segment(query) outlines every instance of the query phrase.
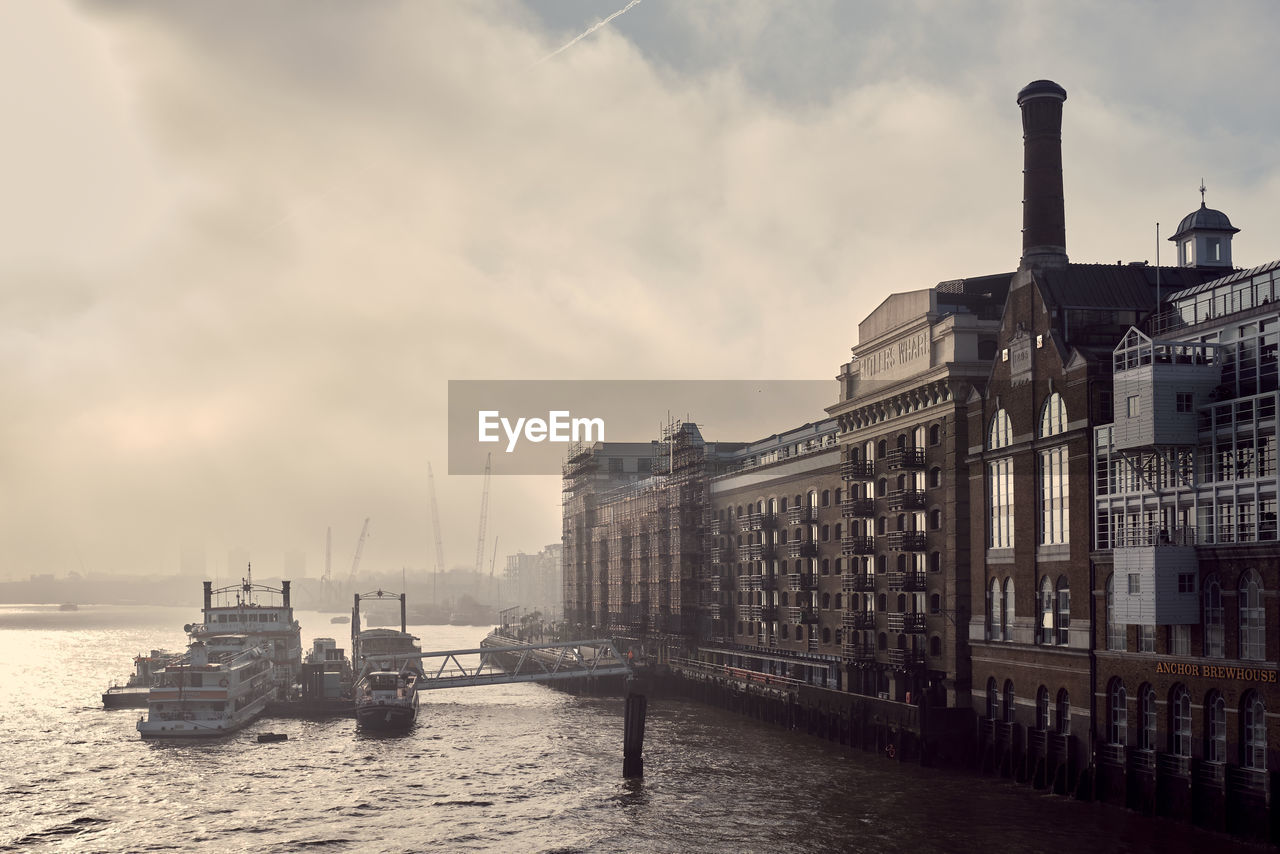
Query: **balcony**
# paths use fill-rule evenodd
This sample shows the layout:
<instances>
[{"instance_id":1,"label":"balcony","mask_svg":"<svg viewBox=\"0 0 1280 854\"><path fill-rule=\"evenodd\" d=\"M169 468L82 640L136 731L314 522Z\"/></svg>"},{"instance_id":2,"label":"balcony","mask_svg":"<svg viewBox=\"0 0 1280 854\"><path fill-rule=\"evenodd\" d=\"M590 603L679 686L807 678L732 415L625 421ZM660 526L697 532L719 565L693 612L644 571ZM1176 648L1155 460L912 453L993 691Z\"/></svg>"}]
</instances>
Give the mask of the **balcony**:
<instances>
[{"instance_id":1,"label":"balcony","mask_svg":"<svg viewBox=\"0 0 1280 854\"><path fill-rule=\"evenodd\" d=\"M713 603L703 606L703 613L708 617L712 619L720 619L721 615L721 607L719 603Z\"/></svg>"},{"instance_id":2,"label":"balcony","mask_svg":"<svg viewBox=\"0 0 1280 854\"><path fill-rule=\"evenodd\" d=\"M785 609L788 622L795 624L799 624L803 623L807 624L819 622L817 613L814 609L807 607L790 607Z\"/></svg>"},{"instance_id":3,"label":"balcony","mask_svg":"<svg viewBox=\"0 0 1280 854\"><path fill-rule=\"evenodd\" d=\"M758 561L762 559L763 551L763 544L757 543L751 543L741 547L741 554L744 560L751 561Z\"/></svg>"},{"instance_id":4,"label":"balcony","mask_svg":"<svg viewBox=\"0 0 1280 854\"><path fill-rule=\"evenodd\" d=\"M789 558L816 557L817 553L817 544L811 541L797 541L786 544L786 553Z\"/></svg>"},{"instance_id":5,"label":"balcony","mask_svg":"<svg viewBox=\"0 0 1280 854\"><path fill-rule=\"evenodd\" d=\"M893 592L923 592L926 588L926 576L924 572L918 571L892 572L887 574L888 591Z\"/></svg>"},{"instance_id":6,"label":"balcony","mask_svg":"<svg viewBox=\"0 0 1280 854\"><path fill-rule=\"evenodd\" d=\"M887 546L889 550L903 552L920 552L925 550L926 546L925 533L918 531L892 531L887 534Z\"/></svg>"},{"instance_id":7,"label":"balcony","mask_svg":"<svg viewBox=\"0 0 1280 854\"><path fill-rule=\"evenodd\" d=\"M709 564L721 564L725 562L724 557L724 550L717 547L706 550L706 559Z\"/></svg>"},{"instance_id":8,"label":"balcony","mask_svg":"<svg viewBox=\"0 0 1280 854\"><path fill-rule=\"evenodd\" d=\"M875 513L875 498L846 498L841 501L842 516L846 518L872 518Z\"/></svg>"},{"instance_id":9,"label":"balcony","mask_svg":"<svg viewBox=\"0 0 1280 854\"><path fill-rule=\"evenodd\" d=\"M765 574L759 577L761 580L760 589L767 591L776 591L779 587L779 579L777 575L773 574Z\"/></svg>"},{"instance_id":10,"label":"balcony","mask_svg":"<svg viewBox=\"0 0 1280 854\"><path fill-rule=\"evenodd\" d=\"M851 611L845 612L842 616L842 627L850 629L875 629L876 617L875 612L869 611Z\"/></svg>"},{"instance_id":11,"label":"balcony","mask_svg":"<svg viewBox=\"0 0 1280 854\"><path fill-rule=\"evenodd\" d=\"M758 621L762 620L762 606L756 605L745 605L738 608L739 613L742 619L749 621Z\"/></svg>"},{"instance_id":12,"label":"balcony","mask_svg":"<svg viewBox=\"0 0 1280 854\"><path fill-rule=\"evenodd\" d=\"M847 481L858 480L871 480L874 476L874 462L867 460L852 460L841 463L841 475L842 479Z\"/></svg>"},{"instance_id":13,"label":"balcony","mask_svg":"<svg viewBox=\"0 0 1280 854\"><path fill-rule=\"evenodd\" d=\"M761 619L765 621L774 621L779 619L779 606L767 605L765 606L761 606Z\"/></svg>"},{"instance_id":14,"label":"balcony","mask_svg":"<svg viewBox=\"0 0 1280 854\"><path fill-rule=\"evenodd\" d=\"M744 514L738 518L738 525L739 531L744 532L760 531L773 528L776 523L776 518L773 513L752 512Z\"/></svg>"},{"instance_id":15,"label":"balcony","mask_svg":"<svg viewBox=\"0 0 1280 854\"><path fill-rule=\"evenodd\" d=\"M722 532L722 524L719 518L712 518L706 525L706 533L711 536L719 536Z\"/></svg>"},{"instance_id":16,"label":"balcony","mask_svg":"<svg viewBox=\"0 0 1280 854\"><path fill-rule=\"evenodd\" d=\"M926 632L926 624L925 613L887 613L887 626L889 631L902 633L917 634Z\"/></svg>"},{"instance_id":17,"label":"balcony","mask_svg":"<svg viewBox=\"0 0 1280 854\"><path fill-rule=\"evenodd\" d=\"M787 589L790 591L805 591L816 590L818 586L818 578L812 573L792 573L787 576L788 585Z\"/></svg>"},{"instance_id":18,"label":"balcony","mask_svg":"<svg viewBox=\"0 0 1280 854\"><path fill-rule=\"evenodd\" d=\"M892 471L899 470L918 470L925 468L925 453L923 448L908 447L904 448L897 448L890 450L886 456L887 468Z\"/></svg>"},{"instance_id":19,"label":"balcony","mask_svg":"<svg viewBox=\"0 0 1280 854\"><path fill-rule=\"evenodd\" d=\"M762 590L763 576L759 575L743 575L738 578L738 589L742 591L757 591Z\"/></svg>"},{"instance_id":20,"label":"balcony","mask_svg":"<svg viewBox=\"0 0 1280 854\"><path fill-rule=\"evenodd\" d=\"M842 654L847 658L856 661L874 661L875 657L875 649L871 644L867 644L860 641L855 640L853 641L845 641L842 646Z\"/></svg>"},{"instance_id":21,"label":"balcony","mask_svg":"<svg viewBox=\"0 0 1280 854\"><path fill-rule=\"evenodd\" d=\"M817 521L818 515L818 507L796 507L788 511L787 518L788 524L793 525L803 524Z\"/></svg>"},{"instance_id":22,"label":"balcony","mask_svg":"<svg viewBox=\"0 0 1280 854\"><path fill-rule=\"evenodd\" d=\"M887 651L889 663L896 668L903 669L912 669L924 664L924 656L922 652L916 650L904 649L891 649Z\"/></svg>"},{"instance_id":23,"label":"balcony","mask_svg":"<svg viewBox=\"0 0 1280 854\"><path fill-rule=\"evenodd\" d=\"M890 511L924 509L927 505L927 495L923 490L909 489L889 491L888 496L888 507Z\"/></svg>"},{"instance_id":24,"label":"balcony","mask_svg":"<svg viewBox=\"0 0 1280 854\"><path fill-rule=\"evenodd\" d=\"M875 590L875 576L867 573L856 572L843 575L842 580L842 592L867 592Z\"/></svg>"},{"instance_id":25,"label":"balcony","mask_svg":"<svg viewBox=\"0 0 1280 854\"><path fill-rule=\"evenodd\" d=\"M842 540L842 555L869 555L875 553L875 542L874 537L864 536L857 536L845 535Z\"/></svg>"}]
</instances>

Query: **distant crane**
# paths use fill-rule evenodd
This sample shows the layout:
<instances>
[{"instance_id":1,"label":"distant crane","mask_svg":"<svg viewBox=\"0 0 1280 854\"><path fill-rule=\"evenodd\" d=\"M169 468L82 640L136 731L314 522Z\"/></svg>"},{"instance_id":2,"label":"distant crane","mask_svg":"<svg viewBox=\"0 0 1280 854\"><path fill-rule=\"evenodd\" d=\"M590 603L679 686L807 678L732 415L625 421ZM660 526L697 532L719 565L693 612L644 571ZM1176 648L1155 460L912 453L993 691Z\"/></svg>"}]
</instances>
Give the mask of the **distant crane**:
<instances>
[{"instance_id":1,"label":"distant crane","mask_svg":"<svg viewBox=\"0 0 1280 854\"><path fill-rule=\"evenodd\" d=\"M496 600L496 590L494 578L494 566L496 562L497 548L499 536L495 535L495 543L493 549L493 554L491 559L490 574L490 597Z\"/></svg>"},{"instance_id":2,"label":"distant crane","mask_svg":"<svg viewBox=\"0 0 1280 854\"><path fill-rule=\"evenodd\" d=\"M486 458L479 522L479 530L477 544L477 550L475 562L475 570L478 576L482 576L482 562L487 520L490 484L491 464L491 453Z\"/></svg>"},{"instance_id":3,"label":"distant crane","mask_svg":"<svg viewBox=\"0 0 1280 854\"><path fill-rule=\"evenodd\" d=\"M349 582L355 579L362 554L365 541L367 537L370 519L366 518L363 524L362 530L359 536L351 570L349 578Z\"/></svg>"},{"instance_id":4,"label":"distant crane","mask_svg":"<svg viewBox=\"0 0 1280 854\"><path fill-rule=\"evenodd\" d=\"M430 463L428 463L429 486L435 545L435 572L433 576L432 595L432 605L437 604L436 595L436 588L438 577L444 566L444 560L441 528L438 510L438 506L433 473Z\"/></svg>"}]
</instances>

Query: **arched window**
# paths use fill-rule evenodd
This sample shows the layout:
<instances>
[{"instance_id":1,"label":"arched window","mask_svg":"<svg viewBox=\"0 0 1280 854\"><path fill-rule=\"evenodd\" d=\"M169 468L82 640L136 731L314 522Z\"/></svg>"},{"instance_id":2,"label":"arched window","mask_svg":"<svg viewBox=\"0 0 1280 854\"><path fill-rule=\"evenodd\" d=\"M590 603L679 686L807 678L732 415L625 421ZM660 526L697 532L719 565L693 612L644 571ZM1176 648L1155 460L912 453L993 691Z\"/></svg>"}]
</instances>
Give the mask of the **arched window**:
<instances>
[{"instance_id":1,"label":"arched window","mask_svg":"<svg viewBox=\"0 0 1280 854\"><path fill-rule=\"evenodd\" d=\"M1011 724L1015 722L1015 695L1013 682L1007 679L1004 684L1003 697L1003 722Z\"/></svg>"},{"instance_id":2,"label":"arched window","mask_svg":"<svg viewBox=\"0 0 1280 854\"><path fill-rule=\"evenodd\" d=\"M1068 449L1066 444L1039 452L1040 527L1039 541L1043 546L1069 543L1069 500Z\"/></svg>"},{"instance_id":3,"label":"arched window","mask_svg":"<svg viewBox=\"0 0 1280 854\"><path fill-rule=\"evenodd\" d=\"M1057 607L1056 624L1056 644L1061 645L1068 645L1069 641L1070 615L1070 597L1069 582L1065 574L1058 577L1056 588L1056 603Z\"/></svg>"},{"instance_id":4,"label":"arched window","mask_svg":"<svg viewBox=\"0 0 1280 854\"><path fill-rule=\"evenodd\" d=\"M935 634L930 640L930 655L935 657L941 655L941 638Z\"/></svg>"},{"instance_id":5,"label":"arched window","mask_svg":"<svg viewBox=\"0 0 1280 854\"><path fill-rule=\"evenodd\" d=\"M830 593L824 592L822 595L821 604L822 609L830 609Z\"/></svg>"},{"instance_id":6,"label":"arched window","mask_svg":"<svg viewBox=\"0 0 1280 854\"><path fill-rule=\"evenodd\" d=\"M837 611L843 609L843 598L842 593L836 593L834 597L834 607Z\"/></svg>"},{"instance_id":7,"label":"arched window","mask_svg":"<svg viewBox=\"0 0 1280 854\"><path fill-rule=\"evenodd\" d=\"M1262 599L1263 590L1260 576L1251 569L1243 573L1240 580L1239 589L1240 658L1244 660L1261 660L1265 658L1265 611Z\"/></svg>"},{"instance_id":8,"label":"arched window","mask_svg":"<svg viewBox=\"0 0 1280 854\"><path fill-rule=\"evenodd\" d=\"M878 646L880 650L887 650L887 633L881 632L878 637Z\"/></svg>"},{"instance_id":9,"label":"arched window","mask_svg":"<svg viewBox=\"0 0 1280 854\"><path fill-rule=\"evenodd\" d=\"M1140 718L1139 748L1148 751L1156 749L1157 718L1157 703L1155 690L1151 685L1145 684L1139 688Z\"/></svg>"},{"instance_id":10,"label":"arched window","mask_svg":"<svg viewBox=\"0 0 1280 854\"><path fill-rule=\"evenodd\" d=\"M998 579L992 579L990 585L988 596L988 640L1002 640L1002 630L1003 620L1001 611L1002 597L1002 590Z\"/></svg>"},{"instance_id":11,"label":"arched window","mask_svg":"<svg viewBox=\"0 0 1280 854\"><path fill-rule=\"evenodd\" d=\"M1048 688L1042 685L1037 689L1036 700L1036 710L1035 727L1037 731L1043 732L1048 731L1050 724L1050 704Z\"/></svg>"},{"instance_id":12,"label":"arched window","mask_svg":"<svg viewBox=\"0 0 1280 854\"><path fill-rule=\"evenodd\" d=\"M940 443L941 434L940 425L934 424L929 427L929 445L936 445Z\"/></svg>"},{"instance_id":13,"label":"arched window","mask_svg":"<svg viewBox=\"0 0 1280 854\"><path fill-rule=\"evenodd\" d=\"M882 477L877 482L876 491L877 489L877 496L882 497L886 496L887 492L887 479Z\"/></svg>"},{"instance_id":14,"label":"arched window","mask_svg":"<svg viewBox=\"0 0 1280 854\"><path fill-rule=\"evenodd\" d=\"M1223 612L1220 584L1216 575L1211 575L1204 581L1203 588L1204 656L1223 659L1225 655Z\"/></svg>"},{"instance_id":15,"label":"arched window","mask_svg":"<svg viewBox=\"0 0 1280 854\"><path fill-rule=\"evenodd\" d=\"M1226 762L1226 733L1225 700L1220 693L1213 690L1206 699L1205 706L1205 718L1206 722L1205 733L1206 742L1205 747L1205 758L1211 762Z\"/></svg>"},{"instance_id":16,"label":"arched window","mask_svg":"<svg viewBox=\"0 0 1280 854\"><path fill-rule=\"evenodd\" d=\"M935 551L930 553L929 558L929 570L932 572L939 572L941 568L940 559L940 552Z\"/></svg>"},{"instance_id":17,"label":"arched window","mask_svg":"<svg viewBox=\"0 0 1280 854\"><path fill-rule=\"evenodd\" d=\"M998 719L999 707L999 702L997 690L997 684L994 677L989 677L987 684L987 708L986 713L988 718L993 721Z\"/></svg>"},{"instance_id":18,"label":"arched window","mask_svg":"<svg viewBox=\"0 0 1280 854\"><path fill-rule=\"evenodd\" d=\"M1070 732L1070 708L1069 693L1064 687L1058 693L1056 703L1056 721L1057 733L1063 735L1068 735Z\"/></svg>"},{"instance_id":19,"label":"arched window","mask_svg":"<svg viewBox=\"0 0 1280 854\"><path fill-rule=\"evenodd\" d=\"M1059 434L1066 430L1067 416L1065 404L1059 393L1053 392L1046 400L1042 408L1040 424L1040 437L1047 437Z\"/></svg>"},{"instance_id":20,"label":"arched window","mask_svg":"<svg viewBox=\"0 0 1280 854\"><path fill-rule=\"evenodd\" d=\"M1039 611L1037 625L1037 642L1044 644L1051 644L1055 643L1054 620L1054 615L1056 611L1054 586L1050 578L1046 574L1041 580L1038 599Z\"/></svg>"},{"instance_id":21,"label":"arched window","mask_svg":"<svg viewBox=\"0 0 1280 854\"><path fill-rule=\"evenodd\" d=\"M1123 746L1127 745L1128 728L1127 723L1127 695L1123 682L1117 678L1111 681L1108 692L1108 727L1107 734L1109 743Z\"/></svg>"},{"instance_id":22,"label":"arched window","mask_svg":"<svg viewBox=\"0 0 1280 854\"><path fill-rule=\"evenodd\" d=\"M1002 611L1002 640L1007 641L1012 641L1014 619L1015 615L1015 594L1013 577L1005 579L1003 594Z\"/></svg>"},{"instance_id":23,"label":"arched window","mask_svg":"<svg viewBox=\"0 0 1280 854\"><path fill-rule=\"evenodd\" d=\"M1242 753L1241 762L1244 767L1256 769L1267 769L1267 750L1265 708L1262 698L1257 692L1251 691L1244 697L1241 708L1241 732Z\"/></svg>"},{"instance_id":24,"label":"arched window","mask_svg":"<svg viewBox=\"0 0 1280 854\"><path fill-rule=\"evenodd\" d=\"M939 467L935 467L930 471L929 480L929 484L931 488L937 488L942 486L942 469Z\"/></svg>"},{"instance_id":25,"label":"arched window","mask_svg":"<svg viewBox=\"0 0 1280 854\"><path fill-rule=\"evenodd\" d=\"M831 629L825 626L822 630L822 643L827 644L831 642Z\"/></svg>"},{"instance_id":26,"label":"arched window","mask_svg":"<svg viewBox=\"0 0 1280 854\"><path fill-rule=\"evenodd\" d=\"M821 494L821 506L824 507L830 506L830 501L831 495L830 490L824 489Z\"/></svg>"},{"instance_id":27,"label":"arched window","mask_svg":"<svg viewBox=\"0 0 1280 854\"><path fill-rule=\"evenodd\" d=\"M941 613L940 596L937 592L930 595L930 613L935 614Z\"/></svg>"},{"instance_id":28,"label":"arched window","mask_svg":"<svg viewBox=\"0 0 1280 854\"><path fill-rule=\"evenodd\" d=\"M942 526L942 511L939 509L932 509L930 515L930 530L939 530Z\"/></svg>"},{"instance_id":29,"label":"arched window","mask_svg":"<svg viewBox=\"0 0 1280 854\"><path fill-rule=\"evenodd\" d=\"M1011 421L1003 408L996 412L990 423L987 448L993 450L1006 447L1012 443Z\"/></svg>"},{"instance_id":30,"label":"arched window","mask_svg":"<svg viewBox=\"0 0 1280 854\"><path fill-rule=\"evenodd\" d=\"M1186 687L1180 684L1174 686L1170 694L1169 712L1170 718L1170 731L1169 748L1171 753L1178 756L1191 756L1191 704L1190 693Z\"/></svg>"}]
</instances>

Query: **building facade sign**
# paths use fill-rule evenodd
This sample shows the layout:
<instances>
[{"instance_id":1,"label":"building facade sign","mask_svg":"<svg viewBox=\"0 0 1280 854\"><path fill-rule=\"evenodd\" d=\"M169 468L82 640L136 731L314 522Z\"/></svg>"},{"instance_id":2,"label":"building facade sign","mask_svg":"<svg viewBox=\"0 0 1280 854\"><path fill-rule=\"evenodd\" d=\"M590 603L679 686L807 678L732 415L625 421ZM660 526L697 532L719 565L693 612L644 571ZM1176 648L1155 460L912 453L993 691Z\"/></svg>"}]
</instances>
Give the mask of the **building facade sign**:
<instances>
[{"instance_id":1,"label":"building facade sign","mask_svg":"<svg viewBox=\"0 0 1280 854\"><path fill-rule=\"evenodd\" d=\"M925 329L896 341L888 346L861 357L859 364L861 379L872 379L885 381L899 379L928 368L930 364L930 329Z\"/></svg>"},{"instance_id":2,"label":"building facade sign","mask_svg":"<svg viewBox=\"0 0 1280 854\"><path fill-rule=\"evenodd\" d=\"M1249 668L1223 665L1209 665L1160 662L1155 667L1155 673L1238 681L1272 683L1277 683L1277 671L1250 667Z\"/></svg>"}]
</instances>

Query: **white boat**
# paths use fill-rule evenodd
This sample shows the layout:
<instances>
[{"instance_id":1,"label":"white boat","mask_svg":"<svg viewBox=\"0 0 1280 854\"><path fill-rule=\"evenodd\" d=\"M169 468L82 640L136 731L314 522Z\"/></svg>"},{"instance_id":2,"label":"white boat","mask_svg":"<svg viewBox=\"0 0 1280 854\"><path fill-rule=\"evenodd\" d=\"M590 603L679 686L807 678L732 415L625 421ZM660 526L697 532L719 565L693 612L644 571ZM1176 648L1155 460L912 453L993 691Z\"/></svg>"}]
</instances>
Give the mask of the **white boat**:
<instances>
[{"instance_id":1,"label":"white boat","mask_svg":"<svg viewBox=\"0 0 1280 854\"><path fill-rule=\"evenodd\" d=\"M203 640L213 636L229 634L244 634L255 644L267 642L271 645L276 685L282 698L286 696L299 677L302 663L301 631L291 606L290 581L282 581L280 589L253 583L251 567L248 576L240 584L214 589L211 582L205 580L203 595L203 624L189 624L185 628L192 640Z\"/></svg>"},{"instance_id":2,"label":"white boat","mask_svg":"<svg viewBox=\"0 0 1280 854\"><path fill-rule=\"evenodd\" d=\"M272 650L269 643L255 643L246 635L210 635L191 643L186 656L165 666L157 675L148 695L148 714L137 722L137 728L143 738L180 738L220 736L236 731L259 716L276 693Z\"/></svg>"},{"instance_id":3,"label":"white boat","mask_svg":"<svg viewBox=\"0 0 1280 854\"><path fill-rule=\"evenodd\" d=\"M156 675L164 666L181 658L181 654L152 649L149 655L139 655L134 658L135 672L129 676L124 685L112 685L102 695L104 708L143 707L147 705L149 692Z\"/></svg>"},{"instance_id":4,"label":"white boat","mask_svg":"<svg viewBox=\"0 0 1280 854\"><path fill-rule=\"evenodd\" d=\"M358 725L363 729L401 731L410 728L416 719L419 702L416 687L417 673L407 669L399 672L378 670L366 673L356 684L356 714Z\"/></svg>"}]
</instances>

